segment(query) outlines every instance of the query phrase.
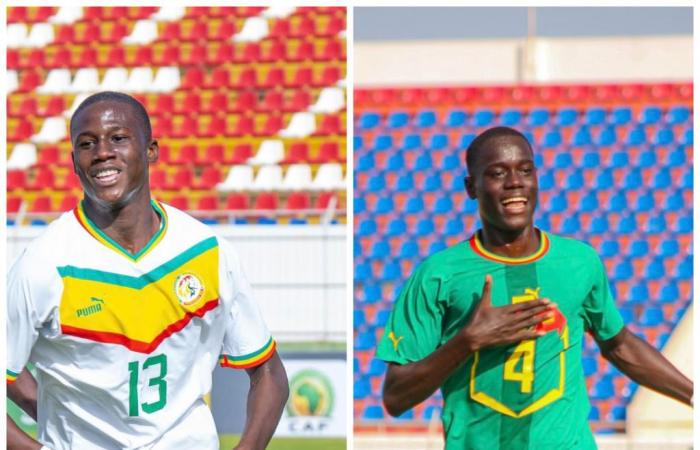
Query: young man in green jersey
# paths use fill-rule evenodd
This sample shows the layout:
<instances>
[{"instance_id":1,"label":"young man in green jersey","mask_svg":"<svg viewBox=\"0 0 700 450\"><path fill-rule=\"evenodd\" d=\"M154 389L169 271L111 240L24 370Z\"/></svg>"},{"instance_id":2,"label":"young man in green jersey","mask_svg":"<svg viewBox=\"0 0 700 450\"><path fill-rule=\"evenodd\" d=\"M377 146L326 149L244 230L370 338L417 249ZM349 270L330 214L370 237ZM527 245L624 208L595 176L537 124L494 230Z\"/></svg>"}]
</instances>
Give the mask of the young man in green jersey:
<instances>
[{"instance_id":1,"label":"young man in green jersey","mask_svg":"<svg viewBox=\"0 0 700 450\"><path fill-rule=\"evenodd\" d=\"M390 414L399 415L441 388L444 396L443 421L447 449L596 449L587 420L590 407L581 362L584 331L590 331L600 345L603 356L636 382L690 405L694 384L670 364L657 350L627 330L614 304L603 265L593 248L585 244L538 230L532 223L539 193L532 148L522 133L507 127L494 127L480 134L468 148L465 187L470 198L477 200L483 228L467 240L434 255L421 264L407 281L395 305L378 348L377 357L389 362L383 393L384 403Z\"/></svg>"}]
</instances>

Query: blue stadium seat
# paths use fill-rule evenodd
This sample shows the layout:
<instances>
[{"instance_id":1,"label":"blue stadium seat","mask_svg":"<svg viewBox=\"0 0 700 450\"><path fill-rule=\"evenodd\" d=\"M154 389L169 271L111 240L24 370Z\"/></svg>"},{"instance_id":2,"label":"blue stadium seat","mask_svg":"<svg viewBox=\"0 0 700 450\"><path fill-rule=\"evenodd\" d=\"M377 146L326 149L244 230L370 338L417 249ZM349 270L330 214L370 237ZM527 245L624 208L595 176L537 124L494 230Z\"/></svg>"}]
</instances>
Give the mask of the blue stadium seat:
<instances>
[{"instance_id":1,"label":"blue stadium seat","mask_svg":"<svg viewBox=\"0 0 700 450\"><path fill-rule=\"evenodd\" d=\"M362 155L358 158L358 162L355 169L360 172L366 172L370 170L375 167L374 153L367 153Z\"/></svg>"},{"instance_id":2,"label":"blue stadium seat","mask_svg":"<svg viewBox=\"0 0 700 450\"><path fill-rule=\"evenodd\" d=\"M667 145L672 143L676 140L672 129L667 128L663 128L658 130L653 139L653 144L658 145Z\"/></svg>"},{"instance_id":3,"label":"blue stadium seat","mask_svg":"<svg viewBox=\"0 0 700 450\"><path fill-rule=\"evenodd\" d=\"M538 177L539 185L539 189L545 191L552 189L554 187L555 183L554 173L551 171L547 171L545 172L540 172Z\"/></svg>"},{"instance_id":4,"label":"blue stadium seat","mask_svg":"<svg viewBox=\"0 0 700 450\"><path fill-rule=\"evenodd\" d=\"M680 279L684 280L691 279L693 275L693 266L692 255L687 255L683 260L678 266L676 270L677 270L675 276Z\"/></svg>"},{"instance_id":5,"label":"blue stadium seat","mask_svg":"<svg viewBox=\"0 0 700 450\"><path fill-rule=\"evenodd\" d=\"M683 134L683 136L680 143L684 145L691 146L693 146L694 140L694 132L692 128L688 128Z\"/></svg>"},{"instance_id":6,"label":"blue stadium seat","mask_svg":"<svg viewBox=\"0 0 700 450\"><path fill-rule=\"evenodd\" d=\"M370 362L368 369L366 373L367 376L377 376L382 375L386 372L387 362L374 358Z\"/></svg>"},{"instance_id":7,"label":"blue stadium seat","mask_svg":"<svg viewBox=\"0 0 700 450\"><path fill-rule=\"evenodd\" d=\"M369 331L359 332L356 337L354 347L357 350L374 350L377 344L374 329Z\"/></svg>"},{"instance_id":8,"label":"blue stadium seat","mask_svg":"<svg viewBox=\"0 0 700 450\"><path fill-rule=\"evenodd\" d=\"M419 220L416 226L415 235L419 237L423 237L432 235L435 231L435 227L432 218L424 218Z\"/></svg>"},{"instance_id":9,"label":"blue stadium seat","mask_svg":"<svg viewBox=\"0 0 700 450\"><path fill-rule=\"evenodd\" d=\"M450 192L464 192L465 189L464 184L464 178L461 176L454 176L452 179L449 189Z\"/></svg>"},{"instance_id":10,"label":"blue stadium seat","mask_svg":"<svg viewBox=\"0 0 700 450\"><path fill-rule=\"evenodd\" d=\"M663 208L668 211L678 211L686 207L685 202L683 195L682 190L677 190L667 197L665 204Z\"/></svg>"},{"instance_id":11,"label":"blue stadium seat","mask_svg":"<svg viewBox=\"0 0 700 450\"><path fill-rule=\"evenodd\" d=\"M618 191L610 198L610 202L609 207L611 212L619 212L627 210L627 200L626 196L625 191Z\"/></svg>"},{"instance_id":12,"label":"blue stadium seat","mask_svg":"<svg viewBox=\"0 0 700 450\"><path fill-rule=\"evenodd\" d=\"M353 359L353 373L355 374L359 374L361 369L360 368L359 358L355 357Z\"/></svg>"},{"instance_id":13,"label":"blue stadium seat","mask_svg":"<svg viewBox=\"0 0 700 450\"><path fill-rule=\"evenodd\" d=\"M619 220L617 232L621 234L630 234L636 231L637 227L636 219L632 214L627 216L623 217Z\"/></svg>"},{"instance_id":14,"label":"blue stadium seat","mask_svg":"<svg viewBox=\"0 0 700 450\"><path fill-rule=\"evenodd\" d=\"M438 214L444 214L452 211L454 207L452 200L450 196L444 196L437 199L434 205L433 209L433 213Z\"/></svg>"},{"instance_id":15,"label":"blue stadium seat","mask_svg":"<svg viewBox=\"0 0 700 450\"><path fill-rule=\"evenodd\" d=\"M435 111L430 110L426 110L418 113L416 120L416 128L429 128L435 125L437 121L437 117Z\"/></svg>"},{"instance_id":16,"label":"blue stadium seat","mask_svg":"<svg viewBox=\"0 0 700 450\"><path fill-rule=\"evenodd\" d=\"M408 240L402 244L399 254L399 258L412 258L418 256L419 252L419 248L417 242L413 240Z\"/></svg>"},{"instance_id":17,"label":"blue stadium seat","mask_svg":"<svg viewBox=\"0 0 700 450\"><path fill-rule=\"evenodd\" d=\"M677 255L680 251L680 246L678 241L674 239L665 239L660 246L660 252L659 252L662 257L671 257Z\"/></svg>"},{"instance_id":18,"label":"blue stadium seat","mask_svg":"<svg viewBox=\"0 0 700 450\"><path fill-rule=\"evenodd\" d=\"M604 168L606 169L601 170L596 177L594 184L595 188L602 189L609 189L613 187L615 182L614 181L613 171L608 168Z\"/></svg>"},{"instance_id":19,"label":"blue stadium seat","mask_svg":"<svg viewBox=\"0 0 700 450\"><path fill-rule=\"evenodd\" d=\"M672 179L670 171L667 167L662 167L655 175L652 181L652 189L665 189L671 187L672 183Z\"/></svg>"},{"instance_id":20,"label":"blue stadium seat","mask_svg":"<svg viewBox=\"0 0 700 450\"><path fill-rule=\"evenodd\" d=\"M374 284L364 284L363 289L363 294L362 301L366 303L370 303L370 304L378 302L382 300L382 295L381 286Z\"/></svg>"},{"instance_id":21,"label":"blue stadium seat","mask_svg":"<svg viewBox=\"0 0 700 450\"><path fill-rule=\"evenodd\" d=\"M414 163L413 170L420 171L426 170L432 168L432 159L429 152L422 152L416 159Z\"/></svg>"},{"instance_id":22,"label":"blue stadium seat","mask_svg":"<svg viewBox=\"0 0 700 450\"><path fill-rule=\"evenodd\" d=\"M446 222L442 231L445 236L455 236L460 234L464 232L464 227L463 223L461 219L456 217L451 219Z\"/></svg>"},{"instance_id":23,"label":"blue stadium seat","mask_svg":"<svg viewBox=\"0 0 700 450\"><path fill-rule=\"evenodd\" d=\"M424 183L422 187L422 191L427 192L434 192L442 189L442 180L439 173L434 173L425 178Z\"/></svg>"},{"instance_id":24,"label":"blue stadium seat","mask_svg":"<svg viewBox=\"0 0 700 450\"><path fill-rule=\"evenodd\" d=\"M511 127L519 125L522 118L522 111L515 109L507 109L502 112L500 120L502 125Z\"/></svg>"},{"instance_id":25,"label":"blue stadium seat","mask_svg":"<svg viewBox=\"0 0 700 450\"><path fill-rule=\"evenodd\" d=\"M623 180L622 187L626 189L636 189L642 187L644 184L644 182L641 171L638 169L631 169L628 173Z\"/></svg>"},{"instance_id":26,"label":"blue stadium seat","mask_svg":"<svg viewBox=\"0 0 700 450\"><path fill-rule=\"evenodd\" d=\"M576 123L578 114L575 108L563 108L558 111L556 122L558 126L568 126Z\"/></svg>"},{"instance_id":27,"label":"blue stadium seat","mask_svg":"<svg viewBox=\"0 0 700 450\"><path fill-rule=\"evenodd\" d=\"M412 421L414 418L414 413L413 409L409 409L393 420L402 421Z\"/></svg>"},{"instance_id":28,"label":"blue stadium seat","mask_svg":"<svg viewBox=\"0 0 700 450\"><path fill-rule=\"evenodd\" d=\"M605 258L612 257L618 255L620 251L620 247L618 241L614 240L606 240L601 243L600 252L601 256ZM594 220L604 217L599 217Z\"/></svg>"},{"instance_id":29,"label":"blue stadium seat","mask_svg":"<svg viewBox=\"0 0 700 450\"><path fill-rule=\"evenodd\" d=\"M391 310L389 309L382 309L377 312L377 313L375 317L375 326L380 327L385 327L386 324L391 314Z\"/></svg>"},{"instance_id":30,"label":"blue stadium seat","mask_svg":"<svg viewBox=\"0 0 700 450\"><path fill-rule=\"evenodd\" d=\"M693 173L692 168L689 168L684 174L681 182L680 187L685 188L692 189L693 187Z\"/></svg>"},{"instance_id":31,"label":"blue stadium seat","mask_svg":"<svg viewBox=\"0 0 700 450\"><path fill-rule=\"evenodd\" d=\"M617 151L613 153L611 159L610 163L611 167L615 169L628 167L630 165L628 152L623 150L624 151Z\"/></svg>"},{"instance_id":32,"label":"blue stadium seat","mask_svg":"<svg viewBox=\"0 0 700 450\"><path fill-rule=\"evenodd\" d=\"M524 130L522 133L526 138L528 142L532 145L536 145L535 144L534 134L529 130Z\"/></svg>"},{"instance_id":33,"label":"blue stadium seat","mask_svg":"<svg viewBox=\"0 0 700 450\"><path fill-rule=\"evenodd\" d=\"M422 197L420 195L409 198L406 204L405 209L405 213L410 214L414 214L422 212L424 209L424 203Z\"/></svg>"},{"instance_id":34,"label":"blue stadium seat","mask_svg":"<svg viewBox=\"0 0 700 450\"><path fill-rule=\"evenodd\" d=\"M639 324L643 326L654 327L658 326L664 323L663 311L660 307L649 306L643 310L640 316Z\"/></svg>"},{"instance_id":35,"label":"blue stadium seat","mask_svg":"<svg viewBox=\"0 0 700 450\"><path fill-rule=\"evenodd\" d=\"M468 134L463 134L460 139L459 149L460 148L461 149L466 150L474 139L475 139L476 135L472 133L466 133Z\"/></svg>"},{"instance_id":36,"label":"blue stadium seat","mask_svg":"<svg viewBox=\"0 0 700 450\"><path fill-rule=\"evenodd\" d=\"M387 120L387 128L392 129L396 129L401 128L407 125L409 121L409 113L402 111L397 111L399 112L394 112L390 114Z\"/></svg>"},{"instance_id":37,"label":"blue stadium seat","mask_svg":"<svg viewBox=\"0 0 700 450\"><path fill-rule=\"evenodd\" d=\"M353 391L353 396L355 400L361 400L366 398L371 395L371 386L368 379L364 378L360 378L354 382Z\"/></svg>"},{"instance_id":38,"label":"blue stadium seat","mask_svg":"<svg viewBox=\"0 0 700 450\"><path fill-rule=\"evenodd\" d=\"M380 114L373 112L365 112L360 115L359 126L360 130L366 130L371 129L379 125L380 119Z\"/></svg>"},{"instance_id":39,"label":"blue stadium seat","mask_svg":"<svg viewBox=\"0 0 700 450\"><path fill-rule=\"evenodd\" d=\"M632 146L638 146L644 144L646 141L646 133L644 128L638 126L629 131L629 133L627 137L626 144Z\"/></svg>"},{"instance_id":40,"label":"blue stadium seat","mask_svg":"<svg viewBox=\"0 0 700 450\"><path fill-rule=\"evenodd\" d=\"M436 421L440 419L441 415L441 407L436 405L428 405L423 411L422 417L424 421L428 422L432 420Z\"/></svg>"},{"instance_id":41,"label":"blue stadium seat","mask_svg":"<svg viewBox=\"0 0 700 450\"><path fill-rule=\"evenodd\" d=\"M596 400L607 400L615 396L614 387L611 376L605 375L594 384L592 388L590 393L591 399Z\"/></svg>"},{"instance_id":42,"label":"blue stadium seat","mask_svg":"<svg viewBox=\"0 0 700 450\"><path fill-rule=\"evenodd\" d=\"M354 273L354 280L357 282L361 282L371 280L373 276L371 265L366 262L362 263L355 264Z\"/></svg>"},{"instance_id":43,"label":"blue stadium seat","mask_svg":"<svg viewBox=\"0 0 700 450\"><path fill-rule=\"evenodd\" d=\"M665 219L663 215L658 215L656 216L652 216L646 223L644 227L644 232L652 234L659 234L665 232L667 227Z\"/></svg>"},{"instance_id":44,"label":"blue stadium seat","mask_svg":"<svg viewBox=\"0 0 700 450\"><path fill-rule=\"evenodd\" d=\"M377 405L367 405L364 410L362 414L362 419L367 420L383 420L385 417L384 411L381 406Z\"/></svg>"},{"instance_id":45,"label":"blue stadium seat","mask_svg":"<svg viewBox=\"0 0 700 450\"><path fill-rule=\"evenodd\" d=\"M401 272L401 268L399 263L394 261L386 261L382 270L381 274L379 278L382 281L391 281L395 280L400 279L402 275Z\"/></svg>"},{"instance_id":46,"label":"blue stadium seat","mask_svg":"<svg viewBox=\"0 0 700 450\"><path fill-rule=\"evenodd\" d=\"M688 107L682 106L677 106L669 109L666 119L669 125L677 125L685 122L690 119L690 111Z\"/></svg>"},{"instance_id":47,"label":"blue stadium seat","mask_svg":"<svg viewBox=\"0 0 700 450\"><path fill-rule=\"evenodd\" d=\"M619 311L625 325L631 324L635 319L633 309L629 307L623 307L625 306L617 308Z\"/></svg>"},{"instance_id":48,"label":"blue stadium seat","mask_svg":"<svg viewBox=\"0 0 700 450\"><path fill-rule=\"evenodd\" d=\"M619 406L613 406L608 414L607 420L612 422L625 421L626 419L626 407L617 405Z\"/></svg>"},{"instance_id":49,"label":"blue stadium seat","mask_svg":"<svg viewBox=\"0 0 700 450\"><path fill-rule=\"evenodd\" d=\"M364 140L362 136L355 135L357 136L353 136L353 145L354 151L358 151L359 149L363 148L364 142Z\"/></svg>"},{"instance_id":50,"label":"blue stadium seat","mask_svg":"<svg viewBox=\"0 0 700 450\"><path fill-rule=\"evenodd\" d=\"M659 280L665 276L665 268L663 263L663 259L657 257L652 260L646 268L644 275L646 279L653 280Z\"/></svg>"},{"instance_id":51,"label":"blue stadium seat","mask_svg":"<svg viewBox=\"0 0 700 450\"><path fill-rule=\"evenodd\" d=\"M654 106L648 106L643 108L641 114L640 123L644 125L649 125L654 124L660 121L662 116L661 108Z\"/></svg>"},{"instance_id":52,"label":"blue stadium seat","mask_svg":"<svg viewBox=\"0 0 700 450\"><path fill-rule=\"evenodd\" d=\"M585 118L585 123L588 125L600 125L605 123L606 117L606 113L605 109L598 107L591 107L586 111Z\"/></svg>"},{"instance_id":53,"label":"blue stadium seat","mask_svg":"<svg viewBox=\"0 0 700 450\"><path fill-rule=\"evenodd\" d=\"M449 154L444 157L442 161L441 168L442 171L449 171L460 168L462 164L462 162L459 155L455 154Z\"/></svg>"},{"instance_id":54,"label":"blue stadium seat","mask_svg":"<svg viewBox=\"0 0 700 450\"><path fill-rule=\"evenodd\" d=\"M639 281L631 287L627 301L627 304L631 305L635 305L644 304L648 303L650 299L650 294L647 285L645 281Z\"/></svg>"},{"instance_id":55,"label":"blue stadium seat","mask_svg":"<svg viewBox=\"0 0 700 450\"><path fill-rule=\"evenodd\" d=\"M543 167L544 165L544 158L542 154L538 152L536 152L534 156L534 161L535 167Z\"/></svg>"},{"instance_id":56,"label":"blue stadium seat","mask_svg":"<svg viewBox=\"0 0 700 450\"><path fill-rule=\"evenodd\" d=\"M374 235L377 231L377 225L374 219L368 218L362 220L358 228L357 235L361 237L366 236Z\"/></svg>"},{"instance_id":57,"label":"blue stadium seat","mask_svg":"<svg viewBox=\"0 0 700 450\"><path fill-rule=\"evenodd\" d=\"M600 415L598 407L594 405L592 405L590 411L589 410L588 420L591 421L599 421L600 419Z\"/></svg>"},{"instance_id":58,"label":"blue stadium seat","mask_svg":"<svg viewBox=\"0 0 700 450\"><path fill-rule=\"evenodd\" d=\"M378 199L378 200L375 206L375 214L380 215L390 213L394 211L394 204L393 200L391 196L386 196Z\"/></svg>"},{"instance_id":59,"label":"blue stadium seat","mask_svg":"<svg viewBox=\"0 0 700 450\"><path fill-rule=\"evenodd\" d=\"M444 241L438 240L433 242L432 242L429 248L428 253L430 255L442 250L443 250L447 247Z\"/></svg>"},{"instance_id":60,"label":"blue stadium seat","mask_svg":"<svg viewBox=\"0 0 700 450\"><path fill-rule=\"evenodd\" d=\"M646 256L649 252L649 245L647 241L639 239L633 241L630 246L629 251L629 256L633 258L637 258Z\"/></svg>"},{"instance_id":61,"label":"blue stadium seat","mask_svg":"<svg viewBox=\"0 0 700 450\"><path fill-rule=\"evenodd\" d=\"M386 235L389 237L394 237L401 236L405 234L407 230L407 225L404 219L400 217L396 217L390 222L387 228Z\"/></svg>"},{"instance_id":62,"label":"blue stadium seat","mask_svg":"<svg viewBox=\"0 0 700 450\"><path fill-rule=\"evenodd\" d=\"M389 256L391 252L390 246L389 246L388 242L380 240L374 243L371 249L370 256L372 258L379 258L383 259Z\"/></svg>"},{"instance_id":63,"label":"blue stadium seat","mask_svg":"<svg viewBox=\"0 0 700 450\"><path fill-rule=\"evenodd\" d=\"M478 210L478 206L477 201L469 198L470 197L465 196L464 202L463 204L462 211L463 213L472 214L476 213Z\"/></svg>"},{"instance_id":64,"label":"blue stadium seat","mask_svg":"<svg viewBox=\"0 0 700 450\"><path fill-rule=\"evenodd\" d=\"M561 152L556 154L554 161L554 169L564 169L569 167L573 165L573 158L570 152ZM559 144L554 144L557 145Z\"/></svg>"},{"instance_id":65,"label":"blue stadium seat","mask_svg":"<svg viewBox=\"0 0 700 450\"><path fill-rule=\"evenodd\" d=\"M597 364L597 358L588 356L583 356L582 361L583 370L585 376L589 376L596 373L598 369Z\"/></svg>"},{"instance_id":66,"label":"blue stadium seat","mask_svg":"<svg viewBox=\"0 0 700 450\"><path fill-rule=\"evenodd\" d=\"M599 206L598 197L597 199L596 191L589 191L581 200L579 207L579 210L583 212L593 212L598 210ZM595 217L592 222L601 218L599 217ZM596 231L596 234L603 232L601 231ZM594 228L593 223L590 228ZM607 229L607 224L604 228Z\"/></svg>"},{"instance_id":67,"label":"blue stadium seat","mask_svg":"<svg viewBox=\"0 0 700 450\"><path fill-rule=\"evenodd\" d=\"M393 147L393 139L391 135L383 134L378 134L375 138L374 145L372 150L377 151L382 151L387 150Z\"/></svg>"},{"instance_id":68,"label":"blue stadium seat","mask_svg":"<svg viewBox=\"0 0 700 450\"><path fill-rule=\"evenodd\" d=\"M276 218L268 217L261 217L257 219L257 224L262 225L276 225L278 222Z\"/></svg>"},{"instance_id":69,"label":"blue stadium seat","mask_svg":"<svg viewBox=\"0 0 700 450\"><path fill-rule=\"evenodd\" d=\"M581 227L580 222L578 216L574 215L573 216L569 216L563 221L560 232L565 235L576 235L579 231Z\"/></svg>"},{"instance_id":70,"label":"blue stadium seat","mask_svg":"<svg viewBox=\"0 0 700 450\"><path fill-rule=\"evenodd\" d=\"M671 167L678 167L686 164L686 154L685 147L681 145L669 153L667 165Z\"/></svg>"},{"instance_id":71,"label":"blue stadium seat","mask_svg":"<svg viewBox=\"0 0 700 450\"><path fill-rule=\"evenodd\" d=\"M562 212L566 210L568 206L566 198L563 194L558 195L554 196L550 199L549 212Z\"/></svg>"},{"instance_id":72,"label":"blue stadium seat","mask_svg":"<svg viewBox=\"0 0 700 450\"><path fill-rule=\"evenodd\" d=\"M648 211L652 210L655 206L655 202L653 194L650 192L641 195L637 198L636 209L638 211Z\"/></svg>"},{"instance_id":73,"label":"blue stadium seat","mask_svg":"<svg viewBox=\"0 0 700 450\"><path fill-rule=\"evenodd\" d=\"M362 249L360 244L358 240L353 240L353 257L356 258L362 254Z\"/></svg>"},{"instance_id":74,"label":"blue stadium seat","mask_svg":"<svg viewBox=\"0 0 700 450\"><path fill-rule=\"evenodd\" d=\"M630 107L617 107L612 110L612 124L617 125L625 125L629 123L632 119L632 111Z\"/></svg>"},{"instance_id":75,"label":"blue stadium seat","mask_svg":"<svg viewBox=\"0 0 700 450\"><path fill-rule=\"evenodd\" d=\"M396 186L395 188L397 192L410 192L415 190L413 173L411 171L400 176L397 180Z\"/></svg>"},{"instance_id":76,"label":"blue stadium seat","mask_svg":"<svg viewBox=\"0 0 700 450\"><path fill-rule=\"evenodd\" d=\"M365 326L365 311L361 309L359 310L357 310L357 309L353 311L353 326L357 329L361 328L361 327Z\"/></svg>"},{"instance_id":77,"label":"blue stadium seat","mask_svg":"<svg viewBox=\"0 0 700 450\"><path fill-rule=\"evenodd\" d=\"M639 157L637 165L644 168L654 166L657 162L656 157L656 153L652 150L648 150L642 152Z\"/></svg>"},{"instance_id":78,"label":"blue stadium seat","mask_svg":"<svg viewBox=\"0 0 700 450\"><path fill-rule=\"evenodd\" d=\"M528 117L528 124L533 127L536 127L544 125L549 121L549 117L550 115L547 109L540 108L536 108L531 110Z\"/></svg>"},{"instance_id":79,"label":"blue stadium seat","mask_svg":"<svg viewBox=\"0 0 700 450\"><path fill-rule=\"evenodd\" d=\"M577 190L581 189L584 185L584 179L583 174L580 170L576 170L569 175L566 180L565 185L566 190ZM555 160L555 166L557 164ZM566 161L562 161L563 164ZM570 156L567 152L566 154Z\"/></svg>"},{"instance_id":80,"label":"blue stadium seat","mask_svg":"<svg viewBox=\"0 0 700 450\"><path fill-rule=\"evenodd\" d=\"M421 148L423 146L422 141L422 136L419 134L406 134L403 139L403 143L401 147L404 150L412 150Z\"/></svg>"},{"instance_id":81,"label":"blue stadium seat","mask_svg":"<svg viewBox=\"0 0 700 450\"><path fill-rule=\"evenodd\" d=\"M404 157L402 152L395 152L388 158L387 165L386 169L389 171L394 172L398 171L404 168Z\"/></svg>"},{"instance_id":82,"label":"blue stadium seat","mask_svg":"<svg viewBox=\"0 0 700 450\"><path fill-rule=\"evenodd\" d=\"M447 148L449 145L449 138L447 134L440 133L432 135L429 148L432 150L438 150Z\"/></svg>"},{"instance_id":83,"label":"blue stadium seat","mask_svg":"<svg viewBox=\"0 0 700 450\"><path fill-rule=\"evenodd\" d=\"M495 116L494 111L486 109L483 109L475 111L473 123L477 127L482 127L491 125L494 120Z\"/></svg>"},{"instance_id":84,"label":"blue stadium seat","mask_svg":"<svg viewBox=\"0 0 700 450\"><path fill-rule=\"evenodd\" d=\"M612 126L608 126L601 131L596 142L597 145L602 146L609 146L615 144L617 141L617 136L616 129Z\"/></svg>"},{"instance_id":85,"label":"blue stadium seat","mask_svg":"<svg viewBox=\"0 0 700 450\"><path fill-rule=\"evenodd\" d=\"M550 218L548 214L544 213L545 214L539 214L541 215L535 217L535 226L538 228L546 230L551 230L552 226L551 228Z\"/></svg>"},{"instance_id":86,"label":"blue stadium seat","mask_svg":"<svg viewBox=\"0 0 700 450\"><path fill-rule=\"evenodd\" d=\"M680 292L676 283L672 281L669 281L662 287L660 293L658 301L664 304L673 303L680 298Z\"/></svg>"},{"instance_id":87,"label":"blue stadium seat","mask_svg":"<svg viewBox=\"0 0 700 450\"><path fill-rule=\"evenodd\" d=\"M581 127L574 135L572 141L571 140L572 145L577 146L593 145L593 139L587 127Z\"/></svg>"},{"instance_id":88,"label":"blue stadium seat","mask_svg":"<svg viewBox=\"0 0 700 450\"><path fill-rule=\"evenodd\" d=\"M371 177L368 182L367 189L368 192L378 192L386 190L386 184L385 180L384 173L378 173Z\"/></svg>"},{"instance_id":89,"label":"blue stadium seat","mask_svg":"<svg viewBox=\"0 0 700 450\"><path fill-rule=\"evenodd\" d=\"M561 145L562 141L562 137L560 131L553 129L547 132L546 132L542 140L541 145L544 148L552 148Z\"/></svg>"},{"instance_id":90,"label":"blue stadium seat","mask_svg":"<svg viewBox=\"0 0 700 450\"><path fill-rule=\"evenodd\" d=\"M465 126L464 125L467 119L467 113L461 110L451 110L447 115L445 122L445 126L449 128L453 128Z\"/></svg>"},{"instance_id":91,"label":"blue stadium seat","mask_svg":"<svg viewBox=\"0 0 700 450\"><path fill-rule=\"evenodd\" d=\"M623 261L618 264L615 268L613 272L613 278L616 280L629 280L633 275L633 268L631 264L627 261Z\"/></svg>"}]
</instances>

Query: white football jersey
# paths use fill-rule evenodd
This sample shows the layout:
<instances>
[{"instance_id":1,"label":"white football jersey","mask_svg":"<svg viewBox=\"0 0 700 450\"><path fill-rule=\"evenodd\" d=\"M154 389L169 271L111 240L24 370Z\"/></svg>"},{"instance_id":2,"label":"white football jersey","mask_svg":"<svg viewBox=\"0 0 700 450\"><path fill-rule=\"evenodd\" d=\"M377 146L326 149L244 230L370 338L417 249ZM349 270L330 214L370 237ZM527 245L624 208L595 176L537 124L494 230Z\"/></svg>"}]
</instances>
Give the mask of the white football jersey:
<instances>
[{"instance_id":1,"label":"white football jersey","mask_svg":"<svg viewBox=\"0 0 700 450\"><path fill-rule=\"evenodd\" d=\"M161 229L136 256L126 251L89 221L81 205L50 224L44 233L27 247L8 274L7 381L12 382L29 361L35 365L39 387L38 408L38 440L51 449L218 449L218 438L211 413L202 397L211 390L212 373L217 361L225 367L244 368L257 366L271 357L276 347L255 303L238 258L229 243L213 234L210 228L177 209L153 201L152 205L161 218Z\"/></svg>"}]
</instances>

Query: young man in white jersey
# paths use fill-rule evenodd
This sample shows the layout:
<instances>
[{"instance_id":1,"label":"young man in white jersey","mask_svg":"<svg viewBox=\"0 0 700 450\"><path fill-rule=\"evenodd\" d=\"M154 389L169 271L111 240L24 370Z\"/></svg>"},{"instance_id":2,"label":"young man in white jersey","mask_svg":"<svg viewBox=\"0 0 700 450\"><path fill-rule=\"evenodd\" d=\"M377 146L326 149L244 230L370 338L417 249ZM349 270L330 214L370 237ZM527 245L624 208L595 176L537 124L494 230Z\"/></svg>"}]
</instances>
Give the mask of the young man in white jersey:
<instances>
[{"instance_id":1,"label":"young man in white jersey","mask_svg":"<svg viewBox=\"0 0 700 450\"><path fill-rule=\"evenodd\" d=\"M89 449L95 448L218 449L218 437L210 410L202 399L211 390L211 374L217 362L226 367L246 369L250 377L246 424L237 449L261 449L268 445L288 396L287 376L232 247L204 225L180 211L152 200L149 185L149 165L158 159L158 145L151 135L150 121L144 107L130 96L106 91L87 98L74 113L70 126L74 168L84 190L84 198L76 209L61 216L24 251L8 275L8 319L7 371L8 396L38 421L38 443L22 432L8 416L8 448ZM25 368L28 361L36 365L38 385Z\"/></svg>"}]
</instances>

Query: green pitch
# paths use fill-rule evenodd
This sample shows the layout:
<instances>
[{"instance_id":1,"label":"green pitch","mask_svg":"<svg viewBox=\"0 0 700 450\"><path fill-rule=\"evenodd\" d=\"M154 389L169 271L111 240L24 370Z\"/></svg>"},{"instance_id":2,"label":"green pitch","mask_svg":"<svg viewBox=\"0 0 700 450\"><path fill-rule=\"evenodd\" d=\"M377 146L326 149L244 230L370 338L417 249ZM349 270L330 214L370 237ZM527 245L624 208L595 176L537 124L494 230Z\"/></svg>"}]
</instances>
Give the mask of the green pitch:
<instances>
[{"instance_id":1,"label":"green pitch","mask_svg":"<svg viewBox=\"0 0 700 450\"><path fill-rule=\"evenodd\" d=\"M342 450L346 449L346 440L341 438L318 438L274 437L266 449L271 450ZM221 450L231 450L239 440L240 435L220 435L220 446Z\"/></svg>"}]
</instances>

